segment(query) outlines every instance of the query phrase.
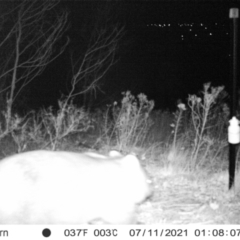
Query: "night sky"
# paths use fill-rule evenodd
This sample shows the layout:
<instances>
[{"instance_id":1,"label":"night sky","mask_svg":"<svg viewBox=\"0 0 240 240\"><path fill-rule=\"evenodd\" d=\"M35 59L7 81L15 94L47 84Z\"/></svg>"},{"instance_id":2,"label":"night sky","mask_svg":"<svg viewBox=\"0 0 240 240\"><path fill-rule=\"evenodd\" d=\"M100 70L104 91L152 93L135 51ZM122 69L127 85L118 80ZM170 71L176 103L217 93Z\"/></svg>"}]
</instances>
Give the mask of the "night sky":
<instances>
[{"instance_id":1,"label":"night sky","mask_svg":"<svg viewBox=\"0 0 240 240\"><path fill-rule=\"evenodd\" d=\"M72 72L70 58L70 53L80 54L82 53L94 20L92 16L100 9L108 4L111 16L125 26L125 34L116 53L117 62L109 71L102 83L101 88L102 92L97 93L96 107L110 103L116 100L120 100L122 91L130 90L134 94L145 93L149 98L154 100L157 108L171 108L175 106L178 99L185 100L189 94L194 94L202 89L203 83L210 82L215 86L225 85L228 91L232 80L230 74L232 54L231 49L232 34L231 29L232 20L229 19L229 8L234 7L239 7L239 4L232 4L227 1L116 1L112 2L88 1L68 1L60 2L59 9L67 9L69 13L69 21L70 25L64 37L68 36L71 41L64 54L47 67L44 73L31 83L31 90L28 94L30 108L35 108L52 105L56 105L61 93L66 94L69 87Z\"/></svg>"}]
</instances>

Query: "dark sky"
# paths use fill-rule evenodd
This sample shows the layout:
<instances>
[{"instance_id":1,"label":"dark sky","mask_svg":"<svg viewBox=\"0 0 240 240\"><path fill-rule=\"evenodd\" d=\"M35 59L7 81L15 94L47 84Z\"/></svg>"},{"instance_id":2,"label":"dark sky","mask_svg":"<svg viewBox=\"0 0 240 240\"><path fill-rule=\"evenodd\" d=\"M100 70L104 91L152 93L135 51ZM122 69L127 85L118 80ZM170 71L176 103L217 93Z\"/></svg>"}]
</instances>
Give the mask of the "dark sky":
<instances>
[{"instance_id":1,"label":"dark sky","mask_svg":"<svg viewBox=\"0 0 240 240\"><path fill-rule=\"evenodd\" d=\"M101 105L119 99L122 91L130 90L135 94L143 92L151 99L155 100L157 108L166 108L174 106L178 98L186 99L189 94L193 94L202 89L203 83L212 82L214 86L225 85L228 89L230 85L231 39L231 32L230 27L233 21L229 19L229 8L234 7L239 7L238 4L232 4L226 1L192 1L117 1L113 3L109 3L110 15L125 25L125 36L121 39L117 55L118 61L110 70L103 82L102 89L103 93L99 93L97 103ZM43 104L47 105L57 103L60 92L65 93L71 76L70 52L81 53L84 49L86 40L94 22L94 17L99 10L106 6L106 2L94 1L69 1L62 2L59 7L68 9L70 26L66 34L70 37L71 42L66 51L60 58L48 67L40 82L33 87L32 96L38 94L37 100L31 102L34 106ZM43 93L39 91L40 85L45 87ZM85 36L82 30L85 25ZM41 103L42 96L46 99Z\"/></svg>"}]
</instances>

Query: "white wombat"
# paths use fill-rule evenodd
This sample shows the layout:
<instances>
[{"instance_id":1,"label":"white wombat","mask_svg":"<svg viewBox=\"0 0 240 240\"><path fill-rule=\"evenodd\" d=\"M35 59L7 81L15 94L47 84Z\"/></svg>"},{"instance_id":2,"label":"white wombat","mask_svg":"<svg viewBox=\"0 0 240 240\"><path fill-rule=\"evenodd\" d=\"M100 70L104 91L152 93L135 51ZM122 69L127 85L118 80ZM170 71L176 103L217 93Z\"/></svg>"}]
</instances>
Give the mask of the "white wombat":
<instances>
[{"instance_id":1,"label":"white wombat","mask_svg":"<svg viewBox=\"0 0 240 240\"><path fill-rule=\"evenodd\" d=\"M130 224L135 223L135 208L137 204L143 202L151 193L150 187L145 173L136 157L132 155L123 156L115 152L110 152L109 156L106 156L91 152L83 153L65 152L61 151L57 152L40 150L22 153L0 160L0 224L89 224L101 221L105 224Z\"/></svg>"}]
</instances>

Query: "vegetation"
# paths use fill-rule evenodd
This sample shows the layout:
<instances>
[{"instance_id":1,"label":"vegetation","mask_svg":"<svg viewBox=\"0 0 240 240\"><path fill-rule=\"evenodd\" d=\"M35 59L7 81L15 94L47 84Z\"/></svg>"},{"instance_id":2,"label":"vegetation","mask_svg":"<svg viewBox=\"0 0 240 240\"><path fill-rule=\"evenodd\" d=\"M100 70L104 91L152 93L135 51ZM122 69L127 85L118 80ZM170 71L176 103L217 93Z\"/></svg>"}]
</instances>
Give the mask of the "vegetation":
<instances>
[{"instance_id":1,"label":"vegetation","mask_svg":"<svg viewBox=\"0 0 240 240\"><path fill-rule=\"evenodd\" d=\"M204 216L199 220L206 223L204 211L202 215L194 211L197 207L201 212L206 210L203 206L210 206L210 211L221 208L220 214L221 219L213 222L225 222L226 215L240 208L234 206L234 210L229 211L228 205L233 200L229 197L226 201L227 178L226 171L228 167L228 151L227 132L229 116L229 108L225 100L227 95L223 86L214 87L207 83L203 85L203 90L198 94L188 96L185 102L179 101L174 112L154 109L154 100L148 100L146 95L141 93L135 97L130 91L123 92L121 101L115 102L102 108L95 108L93 103L102 86L102 82L111 67L116 63L119 44L124 34L124 27L108 15L109 9L106 3L107 12L100 8L95 17L96 21L91 29L88 28L89 20L82 30L86 41L85 44L79 43L82 49L74 52L71 57L72 69L72 76L66 80L68 92L57 100L59 106L55 109L51 107L20 114L17 110L24 99L24 93L49 64L65 51L70 39L65 39L62 44L60 39L66 35L68 14L65 10L59 14L55 11L55 7L59 1L42 0L40 5L38 0L23 0L16 3L9 2L0 9L2 19L1 26L4 30L0 38L1 61L0 86L0 159L16 153L38 149L63 150L80 152L90 150L106 153L114 148L124 154L132 153L136 154L151 175L156 194L153 204L149 210L150 215L155 216L159 212L159 220L154 219L154 223L159 222L165 223L166 218L172 223L172 218L184 223L181 209L186 209L191 214L183 214L189 217L187 223L194 221L191 215ZM229 215L227 223L240 223L237 210L232 221ZM158 211L163 205L174 210ZM80 95L83 99L83 104L77 104ZM207 173L224 172L222 176ZM206 199L213 199L208 204ZM212 176L211 181L207 176ZM217 212L213 212L214 218ZM189 199L192 204L188 205Z\"/></svg>"},{"instance_id":2,"label":"vegetation","mask_svg":"<svg viewBox=\"0 0 240 240\"><path fill-rule=\"evenodd\" d=\"M11 129L6 136L5 131L4 117L2 120L0 130L1 146L7 145L12 147L5 148L2 154L7 155L13 152L19 152L36 149L49 149L54 150L65 149L70 145L72 150L81 151L87 148L96 149L104 152L113 149L126 153L132 152L149 161L157 161L166 167L172 166L177 171L193 171L205 167L212 170L224 167L226 156L228 116L229 112L224 101L226 94L223 87L211 87L209 83L205 83L201 95L189 95L186 106L184 103L179 103L175 112L154 110L154 102L147 99L146 95L140 94L136 97L132 95L129 91L123 93L123 97L120 103L115 102L103 110L87 111L83 108L79 108L71 102L67 103L63 100L59 100L59 109L55 111L50 107L47 109L43 109L38 112L31 112L22 117L16 114L11 117L9 129ZM7 116L6 111L2 116Z\"/></svg>"}]
</instances>

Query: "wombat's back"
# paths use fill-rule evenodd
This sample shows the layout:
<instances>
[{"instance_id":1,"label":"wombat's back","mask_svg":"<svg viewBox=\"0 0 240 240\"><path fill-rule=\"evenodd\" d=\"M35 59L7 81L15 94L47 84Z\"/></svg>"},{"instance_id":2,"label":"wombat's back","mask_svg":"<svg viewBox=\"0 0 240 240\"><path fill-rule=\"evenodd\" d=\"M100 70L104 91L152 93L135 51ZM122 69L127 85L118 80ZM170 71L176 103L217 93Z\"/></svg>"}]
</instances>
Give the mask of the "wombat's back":
<instances>
[{"instance_id":1,"label":"wombat's back","mask_svg":"<svg viewBox=\"0 0 240 240\"><path fill-rule=\"evenodd\" d=\"M146 175L136 157L132 155L122 156L119 154L114 154L106 156L95 153L54 152L50 151L40 150L18 154L7 158L0 161L0 187L1 191L0 204L0 224L88 224L100 221L110 224L127 224L135 222L135 208L137 204L143 201L151 194Z\"/></svg>"}]
</instances>

